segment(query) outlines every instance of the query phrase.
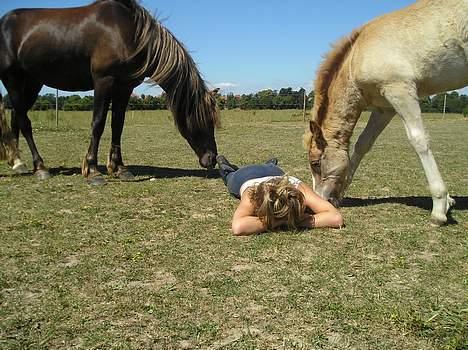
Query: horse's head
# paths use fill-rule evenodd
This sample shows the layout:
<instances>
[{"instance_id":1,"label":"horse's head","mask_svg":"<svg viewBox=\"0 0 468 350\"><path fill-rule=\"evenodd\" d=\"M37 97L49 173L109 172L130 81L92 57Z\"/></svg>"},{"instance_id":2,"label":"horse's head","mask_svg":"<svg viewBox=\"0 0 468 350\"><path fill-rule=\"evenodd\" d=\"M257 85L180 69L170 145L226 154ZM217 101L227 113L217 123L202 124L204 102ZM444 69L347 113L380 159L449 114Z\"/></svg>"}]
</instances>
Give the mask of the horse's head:
<instances>
[{"instance_id":1,"label":"horse's head","mask_svg":"<svg viewBox=\"0 0 468 350\"><path fill-rule=\"evenodd\" d=\"M346 177L349 160L347 151L339 148L327 142L323 134L322 128L314 121L310 121L310 128L304 135L304 146L308 149L310 167L312 172L314 189L320 196L329 201L335 206L338 206L343 194L345 186Z\"/></svg>"},{"instance_id":2,"label":"horse's head","mask_svg":"<svg viewBox=\"0 0 468 350\"><path fill-rule=\"evenodd\" d=\"M190 132L184 134L184 136L199 158L199 162L202 167L208 168L212 168L216 165L217 147L215 137L215 127L219 125L218 108L217 110L216 96L219 89L215 89L215 90L207 92L201 104L201 108L197 110L198 115L197 116L198 120L203 122L193 124Z\"/></svg>"}]
</instances>

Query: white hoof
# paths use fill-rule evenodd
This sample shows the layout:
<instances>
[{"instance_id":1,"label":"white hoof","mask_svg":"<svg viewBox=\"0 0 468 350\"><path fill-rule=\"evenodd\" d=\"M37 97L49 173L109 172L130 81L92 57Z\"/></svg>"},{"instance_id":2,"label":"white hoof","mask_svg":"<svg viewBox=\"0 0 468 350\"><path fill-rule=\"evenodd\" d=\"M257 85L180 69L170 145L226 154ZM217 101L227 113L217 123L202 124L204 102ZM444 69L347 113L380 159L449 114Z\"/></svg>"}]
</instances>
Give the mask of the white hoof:
<instances>
[{"instance_id":1,"label":"white hoof","mask_svg":"<svg viewBox=\"0 0 468 350\"><path fill-rule=\"evenodd\" d=\"M21 161L15 160L14 164L12 168L15 173L20 174L25 174L29 172L25 164Z\"/></svg>"},{"instance_id":2,"label":"white hoof","mask_svg":"<svg viewBox=\"0 0 468 350\"><path fill-rule=\"evenodd\" d=\"M446 215L434 214L433 212L431 215L431 225L435 227L439 227L445 225L447 221L447 219Z\"/></svg>"}]
</instances>

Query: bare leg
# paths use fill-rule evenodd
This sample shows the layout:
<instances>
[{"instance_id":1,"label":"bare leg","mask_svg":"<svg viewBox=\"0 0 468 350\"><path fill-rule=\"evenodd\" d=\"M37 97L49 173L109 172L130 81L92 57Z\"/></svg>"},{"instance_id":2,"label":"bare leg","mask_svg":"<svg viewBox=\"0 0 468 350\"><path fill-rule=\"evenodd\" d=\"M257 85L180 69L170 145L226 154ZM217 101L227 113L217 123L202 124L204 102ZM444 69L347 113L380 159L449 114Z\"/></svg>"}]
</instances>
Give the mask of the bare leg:
<instances>
[{"instance_id":1,"label":"bare leg","mask_svg":"<svg viewBox=\"0 0 468 350\"><path fill-rule=\"evenodd\" d=\"M348 171L346 182L345 189L350 185L354 176L355 172L359 166L362 159L370 150L378 137L390 122L395 114L394 110L387 110L383 112L373 111L365 128L360 135L355 145L354 145L350 159L350 164Z\"/></svg>"},{"instance_id":2,"label":"bare leg","mask_svg":"<svg viewBox=\"0 0 468 350\"><path fill-rule=\"evenodd\" d=\"M401 117L404 123L407 135L410 142L420 159L423 166L432 196L433 202L433 207L431 216L432 222L436 225L443 225L447 220L446 214L450 208L454 203L454 201L448 194L447 188L443 180L429 145L428 138L422 122L420 106L417 98L416 90L413 84L408 84L402 83L384 87L383 92L386 99L392 104L396 111Z\"/></svg>"},{"instance_id":3,"label":"bare leg","mask_svg":"<svg viewBox=\"0 0 468 350\"><path fill-rule=\"evenodd\" d=\"M95 80L94 106L93 113L93 119L91 125L91 138L89 148L82 165L82 175L86 177L89 184L94 185L101 185L105 184L105 180L97 168L97 157L100 139L104 130L107 114L109 108L113 82L114 82L113 78L108 77Z\"/></svg>"},{"instance_id":4,"label":"bare leg","mask_svg":"<svg viewBox=\"0 0 468 350\"><path fill-rule=\"evenodd\" d=\"M112 141L107 166L109 174L114 174L124 181L130 181L134 180L134 176L124 165L121 153L121 137L123 130L125 118L125 111L133 88L125 87L115 88L112 97Z\"/></svg>"}]
</instances>

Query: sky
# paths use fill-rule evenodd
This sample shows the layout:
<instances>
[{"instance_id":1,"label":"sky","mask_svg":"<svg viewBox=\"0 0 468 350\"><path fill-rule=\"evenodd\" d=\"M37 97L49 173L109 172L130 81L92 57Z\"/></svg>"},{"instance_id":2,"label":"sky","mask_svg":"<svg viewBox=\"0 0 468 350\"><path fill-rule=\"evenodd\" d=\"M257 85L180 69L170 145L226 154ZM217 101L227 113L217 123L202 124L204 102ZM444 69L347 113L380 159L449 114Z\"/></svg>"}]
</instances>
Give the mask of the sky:
<instances>
[{"instance_id":1,"label":"sky","mask_svg":"<svg viewBox=\"0 0 468 350\"><path fill-rule=\"evenodd\" d=\"M278 90L283 87L302 88L310 91L319 64L332 43L375 17L411 4L414 0L351 0L331 1L297 0L236 0L229 2L210 0L173 0L169 1L141 0L141 4L158 18L187 48L197 64L200 71L210 87L221 87L221 93L247 94L266 89ZM87 0L0 0L0 16L14 8L27 7L65 7L82 6L91 2ZM144 84L136 89L135 93L160 95L161 89ZM56 91L45 87L40 94Z\"/></svg>"}]
</instances>

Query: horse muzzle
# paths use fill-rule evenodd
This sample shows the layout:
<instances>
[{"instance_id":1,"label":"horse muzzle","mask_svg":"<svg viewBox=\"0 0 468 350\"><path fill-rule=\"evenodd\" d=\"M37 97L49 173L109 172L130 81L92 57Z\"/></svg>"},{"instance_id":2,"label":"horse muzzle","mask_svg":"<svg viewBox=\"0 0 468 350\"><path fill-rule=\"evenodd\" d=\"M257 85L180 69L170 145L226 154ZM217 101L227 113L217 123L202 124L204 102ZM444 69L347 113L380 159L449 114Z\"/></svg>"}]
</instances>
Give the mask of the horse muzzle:
<instances>
[{"instance_id":1,"label":"horse muzzle","mask_svg":"<svg viewBox=\"0 0 468 350\"><path fill-rule=\"evenodd\" d=\"M214 152L208 151L209 152L205 152L199 159L199 162L201 166L208 169L212 169L215 167L216 163L216 155Z\"/></svg>"}]
</instances>

